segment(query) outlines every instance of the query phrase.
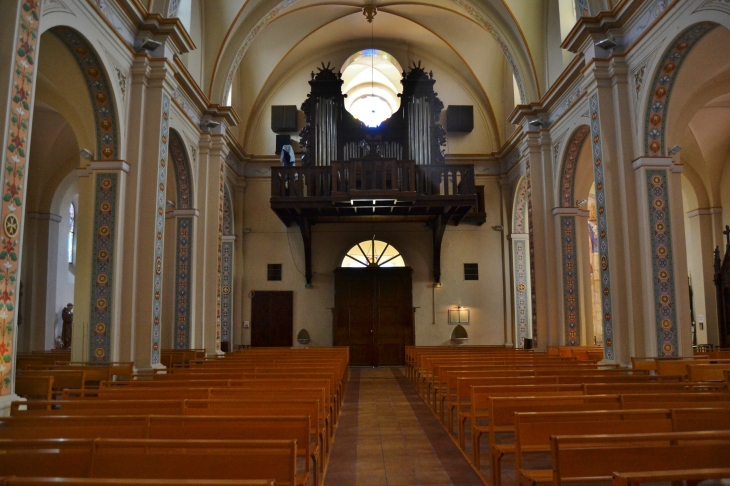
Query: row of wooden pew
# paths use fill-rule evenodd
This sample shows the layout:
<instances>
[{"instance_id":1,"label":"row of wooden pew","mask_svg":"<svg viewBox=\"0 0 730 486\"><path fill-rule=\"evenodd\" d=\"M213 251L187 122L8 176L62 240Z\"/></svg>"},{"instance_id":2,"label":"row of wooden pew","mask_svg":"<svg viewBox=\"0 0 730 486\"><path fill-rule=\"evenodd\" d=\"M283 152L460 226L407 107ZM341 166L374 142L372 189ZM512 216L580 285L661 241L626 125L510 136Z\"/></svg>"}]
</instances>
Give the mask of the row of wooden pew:
<instances>
[{"instance_id":1,"label":"row of wooden pew","mask_svg":"<svg viewBox=\"0 0 730 486\"><path fill-rule=\"evenodd\" d=\"M652 481L658 477L677 477L676 469L684 470L688 479L705 479L696 470L705 469L707 478L730 477L730 368L720 360L684 360L683 367L671 367L672 372L659 373L656 366L635 369L599 364L596 359L577 359L564 353L546 353L476 346L472 347L409 347L406 351L406 375L477 470L494 486L498 486L511 475L524 486L542 483L585 482L615 479L621 484ZM719 380L688 381L689 376L720 376ZM692 373L693 367L709 367L711 373ZM648 473L655 473L651 478L625 475Z\"/></svg>"},{"instance_id":2,"label":"row of wooden pew","mask_svg":"<svg viewBox=\"0 0 730 486\"><path fill-rule=\"evenodd\" d=\"M55 398L12 403L10 418L0 419L0 476L62 476L74 478L181 479L211 480L246 479L260 481L252 484L321 485L348 375L348 348L291 349L287 348L251 348L217 358L192 357L168 369L150 374L130 374L130 380L102 380L97 387L66 388Z\"/></svg>"}]
</instances>

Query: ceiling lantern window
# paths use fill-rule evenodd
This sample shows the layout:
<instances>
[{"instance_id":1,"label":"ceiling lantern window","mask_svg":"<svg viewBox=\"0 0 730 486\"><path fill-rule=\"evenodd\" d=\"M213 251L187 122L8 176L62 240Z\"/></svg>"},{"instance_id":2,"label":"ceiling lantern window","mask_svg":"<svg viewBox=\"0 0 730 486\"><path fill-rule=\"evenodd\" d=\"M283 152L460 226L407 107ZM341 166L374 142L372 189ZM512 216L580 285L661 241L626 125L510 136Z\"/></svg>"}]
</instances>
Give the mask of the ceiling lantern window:
<instances>
[{"instance_id":1,"label":"ceiling lantern window","mask_svg":"<svg viewBox=\"0 0 730 486\"><path fill-rule=\"evenodd\" d=\"M402 93L402 86L400 82L402 75L402 68L393 56L384 51L375 49L366 49L355 53L344 63L342 71L343 93L347 95L345 99L345 108L356 118L369 127L376 127L398 110L400 106L400 99L398 95Z\"/></svg>"}]
</instances>

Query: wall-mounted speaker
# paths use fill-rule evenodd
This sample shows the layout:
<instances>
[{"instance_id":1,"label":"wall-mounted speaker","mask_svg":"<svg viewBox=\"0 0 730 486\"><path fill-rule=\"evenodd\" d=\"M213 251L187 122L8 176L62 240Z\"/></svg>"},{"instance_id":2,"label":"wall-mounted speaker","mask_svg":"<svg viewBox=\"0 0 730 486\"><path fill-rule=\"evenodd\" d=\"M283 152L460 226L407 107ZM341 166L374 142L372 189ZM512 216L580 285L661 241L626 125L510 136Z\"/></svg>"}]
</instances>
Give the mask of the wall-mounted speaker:
<instances>
[{"instance_id":1,"label":"wall-mounted speaker","mask_svg":"<svg viewBox=\"0 0 730 486\"><path fill-rule=\"evenodd\" d=\"M467 133L472 131L474 126L473 117L473 106L469 105L450 105L447 109L447 132L460 132Z\"/></svg>"},{"instance_id":2,"label":"wall-mounted speaker","mask_svg":"<svg viewBox=\"0 0 730 486\"><path fill-rule=\"evenodd\" d=\"M288 132L297 132L297 109L295 105L271 105L271 127L272 131L277 133Z\"/></svg>"}]
</instances>

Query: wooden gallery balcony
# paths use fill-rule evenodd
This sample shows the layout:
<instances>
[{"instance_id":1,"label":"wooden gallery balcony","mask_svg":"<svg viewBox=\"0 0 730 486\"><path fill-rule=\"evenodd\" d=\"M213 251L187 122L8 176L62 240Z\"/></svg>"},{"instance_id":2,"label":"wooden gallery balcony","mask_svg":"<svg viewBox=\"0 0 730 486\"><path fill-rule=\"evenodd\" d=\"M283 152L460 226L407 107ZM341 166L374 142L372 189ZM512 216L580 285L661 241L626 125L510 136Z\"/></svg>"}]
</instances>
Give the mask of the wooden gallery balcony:
<instances>
[{"instance_id":1,"label":"wooden gallery balcony","mask_svg":"<svg viewBox=\"0 0 730 486\"><path fill-rule=\"evenodd\" d=\"M416 165L413 161L374 158L334 162L329 166L307 167L272 167L271 194L271 207L287 227L305 217L312 223L367 222L429 222L438 216L448 216L447 222L458 224L467 217L469 222L481 223L485 221L483 194L479 194L474 182L474 169L472 165Z\"/></svg>"},{"instance_id":2,"label":"wooden gallery balcony","mask_svg":"<svg viewBox=\"0 0 730 486\"><path fill-rule=\"evenodd\" d=\"M307 283L311 283L311 225L321 223L390 222L420 222L430 224L434 234L434 279L439 282L440 272L436 267L445 225L450 223L456 225L462 222L482 225L485 221L483 186L476 187L473 165L416 165L414 161L406 161L373 157L369 158L332 162L331 166L301 167L272 167L270 206L287 227L295 223L300 226L305 245L305 254L307 262Z\"/></svg>"}]
</instances>

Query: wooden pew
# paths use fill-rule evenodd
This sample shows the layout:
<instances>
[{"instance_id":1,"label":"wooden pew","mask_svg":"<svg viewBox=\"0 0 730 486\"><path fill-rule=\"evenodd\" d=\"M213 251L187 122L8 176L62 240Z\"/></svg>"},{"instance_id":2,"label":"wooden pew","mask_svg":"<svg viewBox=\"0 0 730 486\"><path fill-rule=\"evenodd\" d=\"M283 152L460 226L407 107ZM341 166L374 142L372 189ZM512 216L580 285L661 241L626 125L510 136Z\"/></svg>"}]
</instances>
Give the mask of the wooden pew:
<instances>
[{"instance_id":1,"label":"wooden pew","mask_svg":"<svg viewBox=\"0 0 730 486\"><path fill-rule=\"evenodd\" d=\"M15 393L19 396L28 399L32 399L53 400L53 384L54 378L51 376L17 376L15 382Z\"/></svg>"},{"instance_id":2,"label":"wooden pew","mask_svg":"<svg viewBox=\"0 0 730 486\"><path fill-rule=\"evenodd\" d=\"M306 479L312 469L309 465L309 458L314 460L314 484L319 484L316 466L319 462L317 440L313 447L310 441L310 416L155 416L98 416L83 415L79 416L13 417L0 418L0 439L15 439L81 438L90 439L98 438L157 439L232 439L239 440L296 439L298 444L297 454L306 460L305 472L299 476L299 484L306 484Z\"/></svg>"},{"instance_id":3,"label":"wooden pew","mask_svg":"<svg viewBox=\"0 0 730 486\"><path fill-rule=\"evenodd\" d=\"M188 486L275 486L275 480L215 480L197 479L193 480L187 479L133 479L111 478L60 478L56 477L46 478L24 478L14 477L6 480L4 484L8 486L41 486L45 485L68 486Z\"/></svg>"},{"instance_id":4,"label":"wooden pew","mask_svg":"<svg viewBox=\"0 0 730 486\"><path fill-rule=\"evenodd\" d=\"M490 391L482 392L479 387L472 387L472 399L471 424L473 463L478 469L480 465L481 447L480 440L482 433L489 433L490 443L494 443L497 432L514 431L514 413L522 411L576 411L603 410L617 410L621 408L620 395L576 395L566 391L564 395L524 396L494 396L494 392ZM488 425L480 425L480 418L488 418Z\"/></svg>"},{"instance_id":5,"label":"wooden pew","mask_svg":"<svg viewBox=\"0 0 730 486\"><path fill-rule=\"evenodd\" d=\"M76 440L51 439L47 440L0 440L0 470L12 476L42 476L121 478L174 479L255 479L263 477L273 477L277 485L294 486L296 479L296 441L194 440L187 441L110 439Z\"/></svg>"},{"instance_id":6,"label":"wooden pew","mask_svg":"<svg viewBox=\"0 0 730 486\"><path fill-rule=\"evenodd\" d=\"M730 468L730 432L693 432L646 434L591 435L581 436L552 436L551 447L553 459L552 483L559 486L564 482L578 481L582 482L608 480L612 478L614 472L645 472L670 469ZM521 476L520 481L523 486L534 484L532 480Z\"/></svg>"},{"instance_id":7,"label":"wooden pew","mask_svg":"<svg viewBox=\"0 0 730 486\"><path fill-rule=\"evenodd\" d=\"M632 473L614 473L612 481L613 486L631 486L643 483L674 482L684 482L688 484L695 484L704 480L719 479L730 479L730 468L708 468L706 469L673 469L667 470Z\"/></svg>"}]
</instances>

